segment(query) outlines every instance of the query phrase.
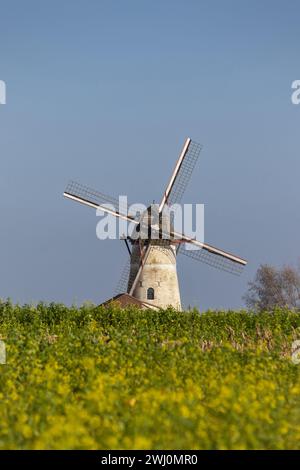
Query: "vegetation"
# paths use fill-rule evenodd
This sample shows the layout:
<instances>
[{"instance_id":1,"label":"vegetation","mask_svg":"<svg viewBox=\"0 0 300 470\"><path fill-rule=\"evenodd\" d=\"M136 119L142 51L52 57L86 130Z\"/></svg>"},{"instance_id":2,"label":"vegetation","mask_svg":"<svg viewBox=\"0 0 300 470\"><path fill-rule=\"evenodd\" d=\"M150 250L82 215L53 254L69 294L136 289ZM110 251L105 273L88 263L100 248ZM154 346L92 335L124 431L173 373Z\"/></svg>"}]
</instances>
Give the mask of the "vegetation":
<instances>
[{"instance_id":1,"label":"vegetation","mask_svg":"<svg viewBox=\"0 0 300 470\"><path fill-rule=\"evenodd\" d=\"M283 309L257 315L244 312L209 312L200 315L197 311L178 313L172 310L159 311L142 311L131 307L123 311L116 306L108 308L85 305L80 308L68 308L62 305L13 306L10 302L1 302L0 307L0 334L7 347L7 363L0 366L0 448L5 449L230 449L297 449L300 441L300 366L291 362L291 346L293 341L300 338L300 315Z\"/></svg>"}]
</instances>

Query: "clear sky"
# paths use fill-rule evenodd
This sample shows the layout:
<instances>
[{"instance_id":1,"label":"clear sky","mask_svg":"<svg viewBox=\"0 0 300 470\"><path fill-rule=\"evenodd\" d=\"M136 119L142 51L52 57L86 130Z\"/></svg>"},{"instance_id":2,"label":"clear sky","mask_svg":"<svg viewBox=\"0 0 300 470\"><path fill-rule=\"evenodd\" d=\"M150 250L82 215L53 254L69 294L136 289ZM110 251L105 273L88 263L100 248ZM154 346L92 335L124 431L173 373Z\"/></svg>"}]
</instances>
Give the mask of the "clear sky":
<instances>
[{"instance_id":1,"label":"clear sky","mask_svg":"<svg viewBox=\"0 0 300 470\"><path fill-rule=\"evenodd\" d=\"M97 218L93 210L64 199L62 193L69 179L74 179L111 195L127 194L130 201L147 203L160 199L184 140L187 135L205 146L183 201L205 203L205 238L207 242L248 259L249 264L240 279L182 256L177 261L184 305L199 305L200 309L243 306L242 296L260 263L281 264L296 263L299 258L300 209L299 205L300 143L300 106L291 104L291 83L300 77L300 1L182 0L146 1L88 0L32 1L0 0L0 78L7 84L7 105L0 105L0 297L20 302L43 300L81 303L85 300L101 302L113 294L127 256L123 241L98 241L95 232Z\"/></svg>"}]
</instances>

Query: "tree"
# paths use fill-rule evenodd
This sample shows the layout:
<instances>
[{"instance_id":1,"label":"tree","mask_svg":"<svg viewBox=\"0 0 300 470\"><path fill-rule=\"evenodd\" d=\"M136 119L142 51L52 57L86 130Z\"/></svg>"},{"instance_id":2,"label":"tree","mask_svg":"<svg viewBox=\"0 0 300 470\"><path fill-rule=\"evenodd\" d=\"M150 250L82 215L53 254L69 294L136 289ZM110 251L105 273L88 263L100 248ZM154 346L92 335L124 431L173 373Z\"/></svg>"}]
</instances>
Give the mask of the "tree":
<instances>
[{"instance_id":1,"label":"tree","mask_svg":"<svg viewBox=\"0 0 300 470\"><path fill-rule=\"evenodd\" d=\"M300 308L300 272L296 268L289 266L283 266L282 268L278 268L268 265L260 265L256 273L254 281L248 283L249 287L247 292L243 297L248 308L257 312L273 310L276 306L284 308L296 309Z\"/></svg>"}]
</instances>

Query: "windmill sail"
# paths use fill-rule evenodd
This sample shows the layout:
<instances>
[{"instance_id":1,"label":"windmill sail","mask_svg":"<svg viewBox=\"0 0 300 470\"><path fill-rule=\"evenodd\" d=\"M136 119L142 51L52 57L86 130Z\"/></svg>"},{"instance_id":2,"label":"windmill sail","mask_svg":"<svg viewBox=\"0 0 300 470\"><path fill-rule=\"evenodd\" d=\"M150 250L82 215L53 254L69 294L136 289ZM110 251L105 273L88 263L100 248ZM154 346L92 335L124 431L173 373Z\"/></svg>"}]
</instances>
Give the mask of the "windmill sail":
<instances>
[{"instance_id":1,"label":"windmill sail","mask_svg":"<svg viewBox=\"0 0 300 470\"><path fill-rule=\"evenodd\" d=\"M177 250L177 254L183 254L196 260L232 274L240 275L247 263L247 261L233 254L208 244L199 241L195 239L192 239L183 233L172 231L169 233L152 228L152 234L157 234L164 239L169 237L175 244L178 244ZM190 250L184 247L185 244L191 244L198 248Z\"/></svg>"},{"instance_id":2,"label":"windmill sail","mask_svg":"<svg viewBox=\"0 0 300 470\"><path fill-rule=\"evenodd\" d=\"M150 242L148 246L143 248L140 258L140 265L136 275L134 279L130 279L129 282L129 294L132 296L138 281L142 273L144 265L146 262L151 249L151 245Z\"/></svg>"},{"instance_id":3,"label":"windmill sail","mask_svg":"<svg viewBox=\"0 0 300 470\"><path fill-rule=\"evenodd\" d=\"M229 253L228 253L206 244L203 244L201 249L196 250L188 250L184 248L181 243L177 252L196 260L204 263L213 267L230 273L236 275L240 275L247 263L246 261Z\"/></svg>"},{"instance_id":4,"label":"windmill sail","mask_svg":"<svg viewBox=\"0 0 300 470\"><path fill-rule=\"evenodd\" d=\"M187 138L174 170L172 174L168 185L162 199L159 209L161 212L165 204L171 205L175 204L180 203L186 188L196 164L202 148L202 145L197 143L193 141L189 138Z\"/></svg>"},{"instance_id":5,"label":"windmill sail","mask_svg":"<svg viewBox=\"0 0 300 470\"><path fill-rule=\"evenodd\" d=\"M104 211L129 221L133 221L133 217L127 214L127 207L123 206L120 206L118 199L112 197L95 190L76 182L71 181L67 186L63 195L68 198L97 209L100 208ZM104 206L108 204L114 208L114 210Z\"/></svg>"},{"instance_id":6,"label":"windmill sail","mask_svg":"<svg viewBox=\"0 0 300 470\"><path fill-rule=\"evenodd\" d=\"M117 295L123 293L127 293L129 280L130 270L130 259L127 259L126 263L121 273L121 276L116 287L114 294Z\"/></svg>"}]
</instances>

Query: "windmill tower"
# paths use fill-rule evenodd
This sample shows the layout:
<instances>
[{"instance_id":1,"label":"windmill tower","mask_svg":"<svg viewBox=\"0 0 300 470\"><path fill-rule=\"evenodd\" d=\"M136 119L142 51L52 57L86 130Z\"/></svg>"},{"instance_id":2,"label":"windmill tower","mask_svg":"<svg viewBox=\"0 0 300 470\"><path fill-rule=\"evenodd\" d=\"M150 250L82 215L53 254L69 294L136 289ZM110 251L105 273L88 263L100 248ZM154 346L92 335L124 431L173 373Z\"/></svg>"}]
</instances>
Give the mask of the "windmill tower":
<instances>
[{"instance_id":1,"label":"windmill tower","mask_svg":"<svg viewBox=\"0 0 300 470\"><path fill-rule=\"evenodd\" d=\"M181 309L181 304L179 287L176 264L176 247L174 240L159 238L153 239L150 233L145 242L129 239L132 245L130 259L130 269L127 287L127 292L134 297L144 302L164 308L170 305L179 310ZM158 230L152 230L153 235L159 235L158 231L162 232L164 226L167 229L171 224L169 215L165 212L162 213L160 219L158 206L152 205L147 211L141 219L141 223L144 223L145 230L147 231L149 226L153 228L157 226ZM144 253L141 249L143 246L150 249Z\"/></svg>"},{"instance_id":2,"label":"windmill tower","mask_svg":"<svg viewBox=\"0 0 300 470\"><path fill-rule=\"evenodd\" d=\"M185 142L161 201L159 205L151 205L140 217L135 217L127 213L127 209L118 206L120 202L116 199L72 181L68 185L65 191L64 196L77 202L110 214L133 224L136 237L131 235L124 239L130 258L120 280L118 290L124 292L144 305L163 308L171 306L180 311L181 303L176 260L179 253L236 275L240 274L247 262L243 259L217 248L189 237L184 234L175 231L167 207L175 204L179 204L193 171L202 147L188 137ZM194 249L190 250L181 248L185 244L192 244ZM107 207L107 203L112 205L116 210Z\"/></svg>"}]
</instances>

